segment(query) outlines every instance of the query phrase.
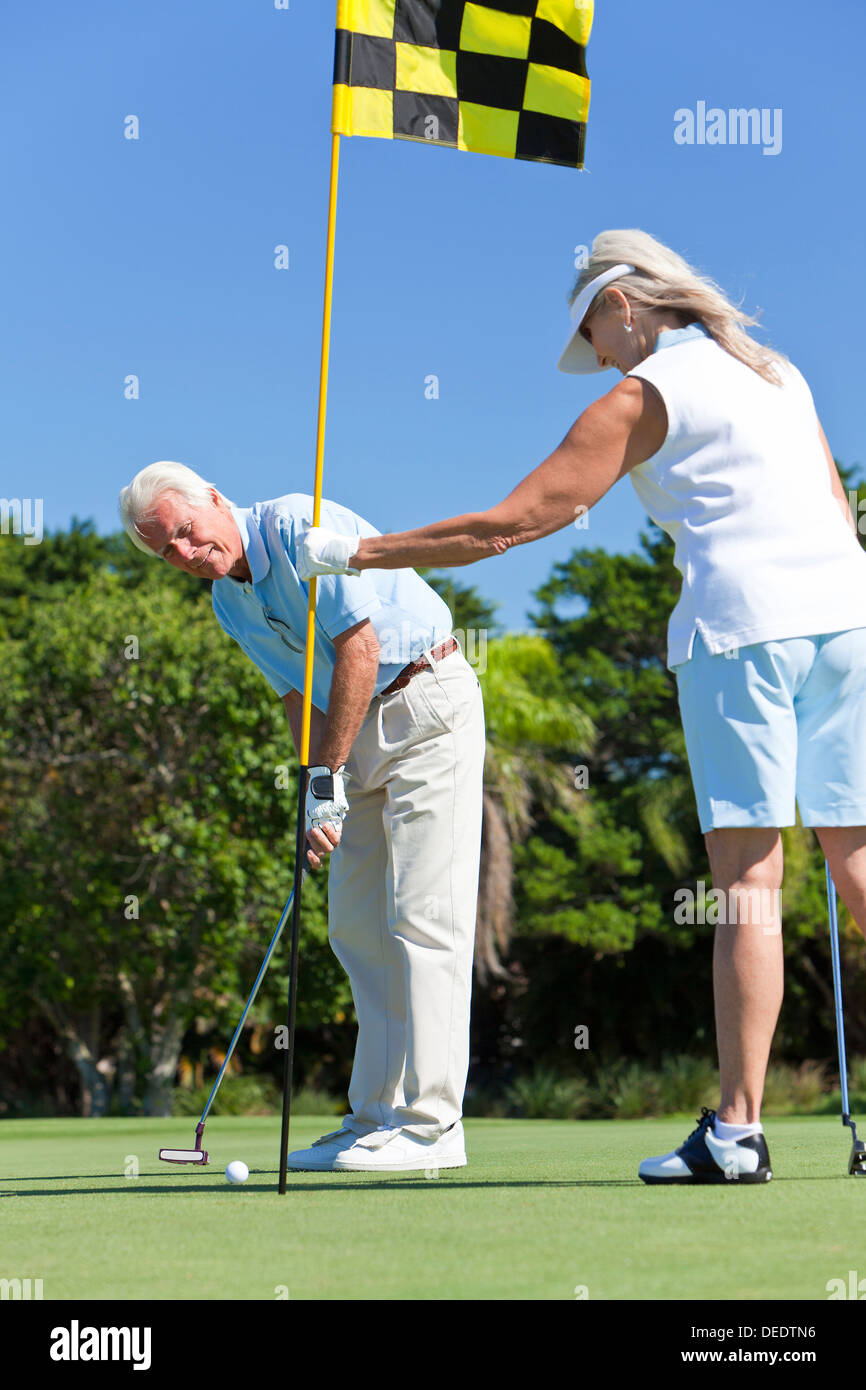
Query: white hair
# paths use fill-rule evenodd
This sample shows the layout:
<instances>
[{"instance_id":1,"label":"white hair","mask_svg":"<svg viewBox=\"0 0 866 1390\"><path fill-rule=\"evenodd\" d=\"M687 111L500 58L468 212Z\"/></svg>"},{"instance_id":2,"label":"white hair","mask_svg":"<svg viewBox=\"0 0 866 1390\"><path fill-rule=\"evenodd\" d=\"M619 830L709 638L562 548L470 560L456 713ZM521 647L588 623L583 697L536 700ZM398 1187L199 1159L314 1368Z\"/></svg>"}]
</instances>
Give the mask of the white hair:
<instances>
[{"instance_id":1,"label":"white hair","mask_svg":"<svg viewBox=\"0 0 866 1390\"><path fill-rule=\"evenodd\" d=\"M164 494L172 492L194 506L199 507L212 503L212 490L228 505L230 500L186 465L171 461L160 461L147 466L135 476L130 484L122 489L119 498L120 515L126 532L138 549L151 556L158 555L145 542L138 529L141 523L153 518L155 505Z\"/></svg>"},{"instance_id":2,"label":"white hair","mask_svg":"<svg viewBox=\"0 0 866 1390\"><path fill-rule=\"evenodd\" d=\"M633 265L636 271L618 278L610 288L619 288L635 309L664 309L674 312L687 322L699 321L722 348L772 383L779 384L778 366L787 360L782 354L755 341L745 330L759 321L730 302L718 285L698 272L677 253L642 230L636 229L605 230L595 238L588 263L581 271L570 297L572 303L582 288L598 275L620 263ZM588 316L609 291L603 289L586 312Z\"/></svg>"}]
</instances>

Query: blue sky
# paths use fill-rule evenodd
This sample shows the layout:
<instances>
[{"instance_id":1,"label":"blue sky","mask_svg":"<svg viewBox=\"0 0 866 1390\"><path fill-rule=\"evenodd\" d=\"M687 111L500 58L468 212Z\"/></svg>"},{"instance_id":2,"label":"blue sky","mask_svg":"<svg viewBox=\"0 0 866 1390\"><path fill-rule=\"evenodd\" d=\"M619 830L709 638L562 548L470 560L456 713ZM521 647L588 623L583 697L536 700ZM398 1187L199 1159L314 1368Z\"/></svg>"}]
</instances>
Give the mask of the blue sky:
<instances>
[{"instance_id":1,"label":"blue sky","mask_svg":"<svg viewBox=\"0 0 866 1390\"><path fill-rule=\"evenodd\" d=\"M584 173L397 142L353 139L342 143L325 491L387 531L494 504L556 445L581 410L618 380L613 373L581 379L558 374L575 249L605 227L640 226L669 243L763 316L767 339L791 356L808 378L834 453L849 465L865 457L860 403L864 312L861 70L866 14L860 0L840 0L820 13L808 0L730 0L723 5L648 5L645 0L598 0L587 64L594 84ZM330 0L290 0L289 10L274 10L273 0L157 0L133 7L113 0L7 0L0 26L4 301L0 348L0 494L44 498L46 528L65 527L74 513L114 530L117 492L142 465L166 457L186 462L240 503L312 488L327 200L334 5ZM644 517L627 481L594 508L589 524L455 574L498 602L505 627L525 627L532 591L576 544L632 550ZM719 107L782 108L782 150L770 157L756 147L675 144L674 111L702 102ZM290 248L289 270L274 269L274 246ZM128 374L140 377L140 400L123 398ZM128 114L140 118L140 140L122 135ZM424 398L427 375L440 378L439 400Z\"/></svg>"}]
</instances>

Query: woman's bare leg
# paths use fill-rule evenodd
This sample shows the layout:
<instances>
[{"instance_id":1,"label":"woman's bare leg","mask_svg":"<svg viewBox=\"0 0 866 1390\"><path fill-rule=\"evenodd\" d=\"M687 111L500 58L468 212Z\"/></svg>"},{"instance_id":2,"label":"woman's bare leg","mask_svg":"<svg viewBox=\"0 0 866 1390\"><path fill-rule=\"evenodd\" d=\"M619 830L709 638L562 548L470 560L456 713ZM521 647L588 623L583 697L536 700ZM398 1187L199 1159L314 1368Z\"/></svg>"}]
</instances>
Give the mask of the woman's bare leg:
<instances>
[{"instance_id":1,"label":"woman's bare leg","mask_svg":"<svg viewBox=\"0 0 866 1390\"><path fill-rule=\"evenodd\" d=\"M783 996L783 961L780 904L783 864L781 837L778 829L717 829L705 835L715 889L724 893L725 921L716 927L713 964L715 1006L721 1089L718 1117L722 1122L745 1124L758 1121L769 1054Z\"/></svg>"},{"instance_id":2,"label":"woman's bare leg","mask_svg":"<svg viewBox=\"0 0 866 1390\"><path fill-rule=\"evenodd\" d=\"M866 936L866 827L828 827L815 830L838 891L861 931Z\"/></svg>"}]
</instances>

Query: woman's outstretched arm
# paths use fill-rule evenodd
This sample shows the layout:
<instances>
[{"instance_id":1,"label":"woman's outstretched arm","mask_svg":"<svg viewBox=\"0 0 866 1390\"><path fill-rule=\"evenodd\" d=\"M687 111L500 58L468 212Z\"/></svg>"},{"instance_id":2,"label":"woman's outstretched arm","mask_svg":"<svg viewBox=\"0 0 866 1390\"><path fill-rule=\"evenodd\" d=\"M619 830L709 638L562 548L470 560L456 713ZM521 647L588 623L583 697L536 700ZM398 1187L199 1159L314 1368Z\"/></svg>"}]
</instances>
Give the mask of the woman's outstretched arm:
<instances>
[{"instance_id":1,"label":"woman's outstretched arm","mask_svg":"<svg viewBox=\"0 0 866 1390\"><path fill-rule=\"evenodd\" d=\"M347 560L350 569L463 566L544 537L568 525L596 503L624 475L658 451L667 433L666 407L653 387L638 378L627 378L582 413L559 446L500 503L486 511L462 515L408 532L363 538L356 553ZM305 540L305 558L310 561L309 573L328 573L327 568L314 569L321 531L309 531Z\"/></svg>"}]
</instances>

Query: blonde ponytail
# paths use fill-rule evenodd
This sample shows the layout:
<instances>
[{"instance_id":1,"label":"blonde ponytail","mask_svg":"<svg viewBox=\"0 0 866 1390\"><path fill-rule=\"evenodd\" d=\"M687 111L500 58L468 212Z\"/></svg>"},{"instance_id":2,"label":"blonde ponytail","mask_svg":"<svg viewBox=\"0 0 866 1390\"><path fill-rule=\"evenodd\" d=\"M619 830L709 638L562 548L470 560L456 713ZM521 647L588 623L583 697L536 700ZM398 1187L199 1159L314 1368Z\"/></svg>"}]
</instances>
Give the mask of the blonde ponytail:
<instances>
[{"instance_id":1,"label":"blonde ponytail","mask_svg":"<svg viewBox=\"0 0 866 1390\"><path fill-rule=\"evenodd\" d=\"M582 269L569 299L571 304L587 283L620 262L635 266L635 271L617 279L614 284L636 308L665 308L676 312L690 322L699 321L722 348L773 384L780 384L779 365L787 361L783 355L756 342L746 331L747 327L756 325L759 321L733 305L713 281L699 274L678 254L640 229L606 230L595 238L587 267ZM602 290L587 312L591 313L607 290Z\"/></svg>"}]
</instances>

